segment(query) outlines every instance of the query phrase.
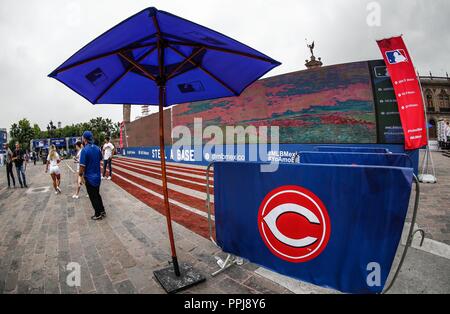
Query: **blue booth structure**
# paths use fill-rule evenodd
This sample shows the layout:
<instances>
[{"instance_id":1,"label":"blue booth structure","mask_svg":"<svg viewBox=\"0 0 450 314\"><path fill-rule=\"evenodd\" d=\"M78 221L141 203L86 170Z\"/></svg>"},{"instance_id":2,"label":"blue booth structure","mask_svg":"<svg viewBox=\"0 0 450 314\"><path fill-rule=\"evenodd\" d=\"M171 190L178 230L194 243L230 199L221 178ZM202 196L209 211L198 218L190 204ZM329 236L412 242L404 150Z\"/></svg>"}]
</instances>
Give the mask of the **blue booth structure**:
<instances>
[{"instance_id":1,"label":"blue booth structure","mask_svg":"<svg viewBox=\"0 0 450 314\"><path fill-rule=\"evenodd\" d=\"M411 159L407 154L393 154L386 150L336 149L319 147L313 152L299 152L298 164L280 164L276 172L261 172L261 162L212 162L208 168L207 177L210 169L214 166L214 193L216 241L212 238L212 229L210 224L210 238L228 255L221 272L233 264L233 256L238 256L284 275L320 286L332 288L345 293L368 294L385 292L391 288L398 274L412 240L413 230L418 208L420 190ZM413 183L416 184L415 206L406 246L390 284L387 282L400 241L408 210ZM208 185L207 207L210 214Z\"/></svg>"}]
</instances>

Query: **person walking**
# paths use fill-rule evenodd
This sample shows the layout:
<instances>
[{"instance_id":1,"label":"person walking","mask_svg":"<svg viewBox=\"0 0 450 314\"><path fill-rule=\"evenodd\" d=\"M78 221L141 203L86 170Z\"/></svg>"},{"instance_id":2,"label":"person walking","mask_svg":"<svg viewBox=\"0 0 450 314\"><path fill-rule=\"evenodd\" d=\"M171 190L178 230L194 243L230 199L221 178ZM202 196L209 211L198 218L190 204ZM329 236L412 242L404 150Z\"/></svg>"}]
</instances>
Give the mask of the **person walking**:
<instances>
[{"instance_id":1,"label":"person walking","mask_svg":"<svg viewBox=\"0 0 450 314\"><path fill-rule=\"evenodd\" d=\"M20 144L16 141L15 148L15 149L12 156L12 161L13 161L15 165L19 183L22 189L23 187L28 188L26 181L25 170L26 172L26 163L24 163L25 159L25 151L20 148Z\"/></svg>"},{"instance_id":2,"label":"person walking","mask_svg":"<svg viewBox=\"0 0 450 314\"><path fill-rule=\"evenodd\" d=\"M76 168L76 191L74 195L71 197L74 199L78 199L79 197L80 191L82 184L83 184L82 179L79 175L80 167L80 158L83 147L83 145L81 141L78 141L75 146L76 148L76 156L74 157L74 161Z\"/></svg>"},{"instance_id":3,"label":"person walking","mask_svg":"<svg viewBox=\"0 0 450 314\"><path fill-rule=\"evenodd\" d=\"M61 161L59 154L58 154L55 146L51 145L50 151L47 158L47 161L45 173L49 172L53 182L53 186L55 190L55 194L61 194L60 184L61 180L61 172L59 166L59 164Z\"/></svg>"},{"instance_id":4,"label":"person walking","mask_svg":"<svg viewBox=\"0 0 450 314\"><path fill-rule=\"evenodd\" d=\"M13 167L13 162L12 157L13 159L13 153L7 144L6 149L6 170L7 174L8 188L11 188L11 180L13 184L14 189L16 187L15 176L14 178Z\"/></svg>"},{"instance_id":5,"label":"person walking","mask_svg":"<svg viewBox=\"0 0 450 314\"><path fill-rule=\"evenodd\" d=\"M112 176L112 159L114 152L115 148L113 144L110 142L110 138L106 136L102 151L103 157L103 174L102 179L104 179L111 180ZM109 171L109 175L110 176L106 177L106 174L107 166Z\"/></svg>"},{"instance_id":6,"label":"person walking","mask_svg":"<svg viewBox=\"0 0 450 314\"><path fill-rule=\"evenodd\" d=\"M100 191L101 180L100 165L102 158L102 152L98 146L94 145L93 133L89 131L85 131L82 138L84 147L80 155L80 164L79 175L84 181L90 200L95 212L94 216L91 217L92 220L100 220L106 217L106 213L104 207Z\"/></svg>"},{"instance_id":7,"label":"person walking","mask_svg":"<svg viewBox=\"0 0 450 314\"><path fill-rule=\"evenodd\" d=\"M36 166L37 156L36 152L34 151L32 151L32 158L34 166Z\"/></svg>"},{"instance_id":8,"label":"person walking","mask_svg":"<svg viewBox=\"0 0 450 314\"><path fill-rule=\"evenodd\" d=\"M447 122L445 125L444 132L444 136L447 142L449 142L450 140L450 122Z\"/></svg>"}]
</instances>

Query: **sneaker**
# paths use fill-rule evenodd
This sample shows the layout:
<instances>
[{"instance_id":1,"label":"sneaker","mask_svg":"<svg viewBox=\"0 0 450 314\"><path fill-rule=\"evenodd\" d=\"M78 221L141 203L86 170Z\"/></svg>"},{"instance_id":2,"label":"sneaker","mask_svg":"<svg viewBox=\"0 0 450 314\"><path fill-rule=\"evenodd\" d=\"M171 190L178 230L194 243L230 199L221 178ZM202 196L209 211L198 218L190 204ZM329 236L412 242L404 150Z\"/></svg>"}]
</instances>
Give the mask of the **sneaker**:
<instances>
[{"instance_id":1,"label":"sneaker","mask_svg":"<svg viewBox=\"0 0 450 314\"><path fill-rule=\"evenodd\" d=\"M62 189L61 191L60 187L57 187L57 191L59 194L62 193Z\"/></svg>"},{"instance_id":2,"label":"sneaker","mask_svg":"<svg viewBox=\"0 0 450 314\"><path fill-rule=\"evenodd\" d=\"M95 215L90 218L93 220L102 220L103 218L101 215L97 216L96 217Z\"/></svg>"},{"instance_id":3,"label":"sneaker","mask_svg":"<svg viewBox=\"0 0 450 314\"><path fill-rule=\"evenodd\" d=\"M60 193L57 191L55 191L55 195L58 195Z\"/></svg>"},{"instance_id":4,"label":"sneaker","mask_svg":"<svg viewBox=\"0 0 450 314\"><path fill-rule=\"evenodd\" d=\"M106 216L106 212L105 211L101 213L101 215L104 219Z\"/></svg>"},{"instance_id":5,"label":"sneaker","mask_svg":"<svg viewBox=\"0 0 450 314\"><path fill-rule=\"evenodd\" d=\"M77 195L73 195L72 198L75 199L79 199L79 196Z\"/></svg>"},{"instance_id":6,"label":"sneaker","mask_svg":"<svg viewBox=\"0 0 450 314\"><path fill-rule=\"evenodd\" d=\"M107 176L107 180L111 180L112 179L110 175L108 178Z\"/></svg>"},{"instance_id":7,"label":"sneaker","mask_svg":"<svg viewBox=\"0 0 450 314\"><path fill-rule=\"evenodd\" d=\"M102 175L101 180L105 180L105 176L104 178Z\"/></svg>"}]
</instances>

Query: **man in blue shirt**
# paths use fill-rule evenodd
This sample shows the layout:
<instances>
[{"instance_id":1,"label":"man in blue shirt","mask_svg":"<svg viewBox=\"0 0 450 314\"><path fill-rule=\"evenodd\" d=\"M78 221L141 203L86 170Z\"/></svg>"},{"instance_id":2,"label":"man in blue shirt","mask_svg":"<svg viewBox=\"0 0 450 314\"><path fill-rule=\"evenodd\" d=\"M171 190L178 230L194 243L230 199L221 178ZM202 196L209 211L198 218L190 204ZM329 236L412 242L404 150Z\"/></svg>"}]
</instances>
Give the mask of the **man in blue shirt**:
<instances>
[{"instance_id":1,"label":"man in blue shirt","mask_svg":"<svg viewBox=\"0 0 450 314\"><path fill-rule=\"evenodd\" d=\"M94 220L100 220L106 216L106 214L100 193L100 186L101 180L100 165L102 158L102 153L99 147L93 144L94 143L93 134L89 131L85 131L83 134L83 141L84 147L82 150L80 157L80 165L79 176L84 179L86 187L90 200L95 211L95 215L90 218Z\"/></svg>"}]
</instances>

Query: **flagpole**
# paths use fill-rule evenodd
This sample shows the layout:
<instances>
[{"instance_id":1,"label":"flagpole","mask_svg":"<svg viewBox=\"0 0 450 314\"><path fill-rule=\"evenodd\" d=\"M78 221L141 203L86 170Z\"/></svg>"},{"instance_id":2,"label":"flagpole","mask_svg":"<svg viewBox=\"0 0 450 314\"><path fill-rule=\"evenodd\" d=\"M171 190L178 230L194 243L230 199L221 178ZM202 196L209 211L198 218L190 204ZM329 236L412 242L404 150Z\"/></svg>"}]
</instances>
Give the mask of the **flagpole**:
<instances>
[{"instance_id":1,"label":"flagpole","mask_svg":"<svg viewBox=\"0 0 450 314\"><path fill-rule=\"evenodd\" d=\"M437 183L437 180L435 170L434 163L431 152L429 143L430 139L429 136L428 121L427 108L424 96L423 91L422 85L420 80L420 76L416 70L416 74L420 89L421 95L423 102L425 118L425 123L427 138L427 143L425 155L422 163L421 172L422 172L418 177L420 182L425 183ZM431 166L432 174L429 173L429 164L431 161Z\"/></svg>"}]
</instances>

